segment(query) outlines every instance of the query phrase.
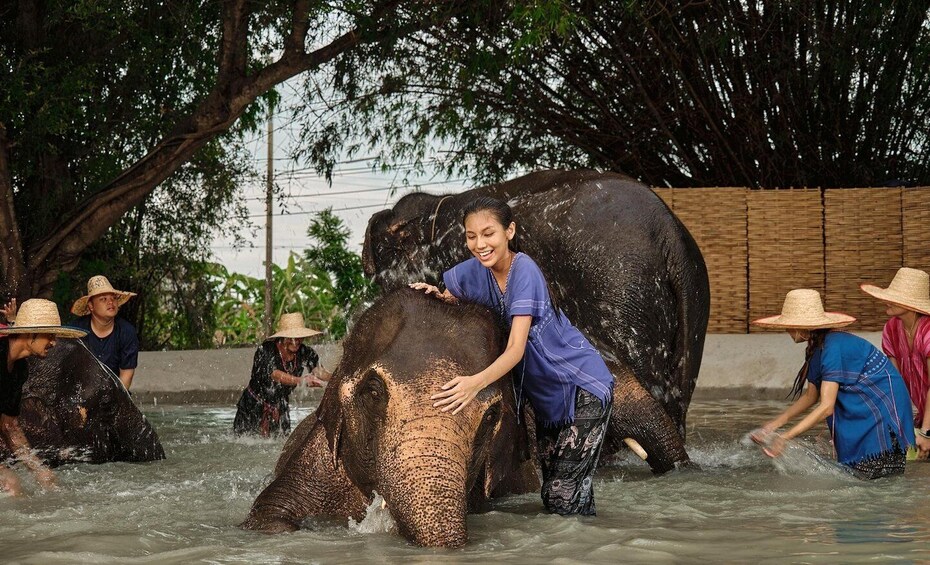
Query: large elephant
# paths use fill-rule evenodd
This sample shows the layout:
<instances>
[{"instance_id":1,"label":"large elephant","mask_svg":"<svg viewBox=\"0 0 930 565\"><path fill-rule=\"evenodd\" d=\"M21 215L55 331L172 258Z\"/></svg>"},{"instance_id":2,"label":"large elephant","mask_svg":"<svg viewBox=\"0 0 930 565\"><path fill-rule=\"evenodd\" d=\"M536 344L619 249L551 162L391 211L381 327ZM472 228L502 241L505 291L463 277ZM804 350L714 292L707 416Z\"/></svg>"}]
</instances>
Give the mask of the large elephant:
<instances>
[{"instance_id":1,"label":"large elephant","mask_svg":"<svg viewBox=\"0 0 930 565\"><path fill-rule=\"evenodd\" d=\"M688 460L684 445L686 415L700 367L710 304L709 282L703 257L688 231L661 200L647 187L621 174L586 171L546 171L448 196L419 193L402 197L392 209L373 214L367 229L363 250L364 269L385 291L419 280L439 284L443 272L467 257L461 209L476 196L487 195L506 201L513 207L520 250L527 252L542 269L562 310L599 350L617 377L613 427L626 429L649 453L648 463L657 474ZM607 453L618 447L616 441L605 446Z\"/></svg>"},{"instance_id":2,"label":"large elephant","mask_svg":"<svg viewBox=\"0 0 930 565\"><path fill-rule=\"evenodd\" d=\"M50 466L76 462L100 463L114 461L140 462L164 459L165 454L155 431L133 402L119 380L100 364L90 351L77 340L59 339L44 359L30 358L28 379L24 384L19 422L30 444ZM0 440L0 460L11 455L5 443Z\"/></svg>"},{"instance_id":3,"label":"large elephant","mask_svg":"<svg viewBox=\"0 0 930 565\"><path fill-rule=\"evenodd\" d=\"M466 512L478 508L493 495L537 491L540 485L530 455L526 428L518 424L509 375L481 392L470 405L454 416L433 407L428 397L455 374L472 374L493 362L503 345L492 315L483 307L450 305L407 288L386 295L363 313L343 343L343 355L315 413L303 420L289 437L276 466L273 481L259 495L242 527L269 532L292 531L309 515L361 519L375 491L382 495L402 534L417 545L458 547L467 541Z\"/></svg>"}]
</instances>

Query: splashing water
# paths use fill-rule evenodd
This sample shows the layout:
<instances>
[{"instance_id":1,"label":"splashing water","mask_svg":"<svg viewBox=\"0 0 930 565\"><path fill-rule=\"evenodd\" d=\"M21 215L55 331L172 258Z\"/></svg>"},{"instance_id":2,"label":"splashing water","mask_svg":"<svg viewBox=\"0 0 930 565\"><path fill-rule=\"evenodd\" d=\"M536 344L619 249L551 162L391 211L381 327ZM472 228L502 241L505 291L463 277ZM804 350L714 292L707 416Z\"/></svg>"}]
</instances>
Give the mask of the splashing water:
<instances>
[{"instance_id":1,"label":"splashing water","mask_svg":"<svg viewBox=\"0 0 930 565\"><path fill-rule=\"evenodd\" d=\"M385 533L396 533L396 524L385 504L383 497L376 492L373 492L373 499L370 505L366 509L365 517L359 523L349 517L348 526L351 531L362 534Z\"/></svg>"}]
</instances>

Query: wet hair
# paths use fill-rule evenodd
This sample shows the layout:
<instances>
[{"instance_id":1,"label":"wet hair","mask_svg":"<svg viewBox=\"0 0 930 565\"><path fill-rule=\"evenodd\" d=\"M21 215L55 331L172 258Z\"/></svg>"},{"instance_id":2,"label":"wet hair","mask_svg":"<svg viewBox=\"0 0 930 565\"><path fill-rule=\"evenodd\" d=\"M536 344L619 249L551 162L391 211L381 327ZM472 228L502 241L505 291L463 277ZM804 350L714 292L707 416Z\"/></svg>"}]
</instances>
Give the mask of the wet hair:
<instances>
[{"instance_id":1,"label":"wet hair","mask_svg":"<svg viewBox=\"0 0 930 565\"><path fill-rule=\"evenodd\" d=\"M817 329L811 331L805 353L805 361L798 373L789 396L796 399L801 396L808 373L811 360L814 352L818 347L822 347L826 336L830 329Z\"/></svg>"},{"instance_id":2,"label":"wet hair","mask_svg":"<svg viewBox=\"0 0 930 565\"><path fill-rule=\"evenodd\" d=\"M492 215L501 225L504 229L508 228L513 221L513 214L512 210L508 204L495 198L486 196L481 196L472 200L464 207L462 219L463 226L469 215L481 212L486 212ZM508 246L512 252L519 252L519 229L508 243Z\"/></svg>"}]
</instances>

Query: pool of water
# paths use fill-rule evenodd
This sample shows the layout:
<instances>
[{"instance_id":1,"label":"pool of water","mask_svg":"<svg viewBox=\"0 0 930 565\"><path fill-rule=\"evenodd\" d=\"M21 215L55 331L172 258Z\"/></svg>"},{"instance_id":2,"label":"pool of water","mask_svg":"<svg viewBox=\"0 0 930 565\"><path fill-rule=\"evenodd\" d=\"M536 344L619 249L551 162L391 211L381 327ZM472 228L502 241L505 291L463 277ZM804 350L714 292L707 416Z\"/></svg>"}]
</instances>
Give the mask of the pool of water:
<instances>
[{"instance_id":1,"label":"pool of water","mask_svg":"<svg viewBox=\"0 0 930 565\"><path fill-rule=\"evenodd\" d=\"M40 492L21 469L27 497L0 496L0 559L6 563L146 563L441 562L585 563L752 562L854 563L893 560L913 562L930 560L930 463L911 463L904 477L863 483L847 476L828 461L798 446L780 460L771 460L742 438L747 431L779 411L785 403L769 401L695 401L689 414L688 451L702 469L653 477L646 466L631 454L604 463L596 479L597 518L565 518L543 514L537 495L514 496L495 503L493 512L469 517L470 543L458 551L415 548L390 531L390 520L375 510L360 526L313 519L300 532L272 537L236 528L267 481L284 441L236 438L230 433L234 408L170 406L145 409L162 440L168 459L150 464L71 465L58 469L60 491ZM295 422L310 412L310 405L291 410ZM826 441L813 435L808 440L815 450L824 448Z\"/></svg>"}]
</instances>

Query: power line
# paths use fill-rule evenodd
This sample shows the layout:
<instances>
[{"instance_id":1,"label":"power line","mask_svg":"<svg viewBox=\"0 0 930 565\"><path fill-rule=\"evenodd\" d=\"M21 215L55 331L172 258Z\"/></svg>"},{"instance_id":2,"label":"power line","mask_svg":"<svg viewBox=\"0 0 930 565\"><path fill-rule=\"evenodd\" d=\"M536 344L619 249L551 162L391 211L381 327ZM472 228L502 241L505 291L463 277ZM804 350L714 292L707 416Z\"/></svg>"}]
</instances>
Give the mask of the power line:
<instances>
[{"instance_id":1,"label":"power line","mask_svg":"<svg viewBox=\"0 0 930 565\"><path fill-rule=\"evenodd\" d=\"M387 204L372 204L370 205L366 205L350 207L338 208L332 207L333 212L347 211L370 208L377 207L384 208ZM275 213L272 215L278 217L287 216L291 216L315 214L323 211L322 209L316 210L296 212ZM265 217L265 214L260 214L256 215L251 215L247 218L258 218Z\"/></svg>"},{"instance_id":2,"label":"power line","mask_svg":"<svg viewBox=\"0 0 930 565\"><path fill-rule=\"evenodd\" d=\"M388 191L391 190L414 190L426 186L449 184L457 182L461 182L468 179L460 179L457 181L438 181L410 186L391 187L381 187L366 189L330 192L311 194L291 194L283 195L283 197L291 199L320 197L324 198L332 196ZM254 197L250 198L246 198L243 200L253 200L264 201L265 197Z\"/></svg>"}]
</instances>

